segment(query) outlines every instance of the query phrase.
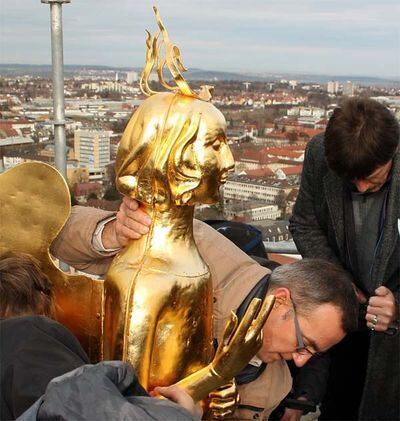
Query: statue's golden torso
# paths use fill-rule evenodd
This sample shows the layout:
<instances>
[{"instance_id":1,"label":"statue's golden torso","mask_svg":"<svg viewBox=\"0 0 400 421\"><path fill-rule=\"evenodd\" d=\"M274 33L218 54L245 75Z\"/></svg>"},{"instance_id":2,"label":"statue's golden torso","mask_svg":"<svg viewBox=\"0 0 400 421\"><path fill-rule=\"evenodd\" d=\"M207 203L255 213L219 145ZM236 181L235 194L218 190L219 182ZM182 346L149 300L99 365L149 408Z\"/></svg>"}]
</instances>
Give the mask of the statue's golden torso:
<instances>
[{"instance_id":1,"label":"statue's golden torso","mask_svg":"<svg viewBox=\"0 0 400 421\"><path fill-rule=\"evenodd\" d=\"M201 203L215 203L219 198L219 187L225 180L226 174L233 166L233 159L226 142L224 117L211 103L176 93L161 93L148 98L133 115L122 137L118 152L116 166L116 185L121 192L140 201L150 215L152 222L149 233L138 240L132 241L114 260L105 278L105 316L103 349L105 359L122 359L131 363L137 371L139 380L145 388L150 389L156 385L169 385L204 366L210 361L212 345L212 284L208 268L198 252L193 236L193 221L194 205Z\"/></svg>"},{"instance_id":2,"label":"statue's golden torso","mask_svg":"<svg viewBox=\"0 0 400 421\"><path fill-rule=\"evenodd\" d=\"M183 238L168 238L171 231L167 228L165 235L166 242L159 242L160 227L153 227L149 234L140 240L132 242L113 262L107 274L105 284L106 299L104 349L106 359L122 359L130 362L136 370L141 384L149 390L158 385L169 385L204 366L209 362L211 354L212 286L209 270L199 254L190 233ZM156 219L156 225L161 221ZM191 228L192 220L188 223Z\"/></svg>"}]
</instances>

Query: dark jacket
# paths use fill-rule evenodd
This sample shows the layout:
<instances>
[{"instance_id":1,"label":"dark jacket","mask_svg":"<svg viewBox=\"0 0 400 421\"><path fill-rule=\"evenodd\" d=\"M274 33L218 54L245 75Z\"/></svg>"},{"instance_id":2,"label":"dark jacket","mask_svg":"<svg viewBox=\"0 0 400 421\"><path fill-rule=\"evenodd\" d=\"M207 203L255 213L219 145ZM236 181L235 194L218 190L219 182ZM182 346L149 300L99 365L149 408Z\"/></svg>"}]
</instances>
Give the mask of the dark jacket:
<instances>
[{"instance_id":1,"label":"dark jacket","mask_svg":"<svg viewBox=\"0 0 400 421\"><path fill-rule=\"evenodd\" d=\"M344 185L343 181L329 169L325 157L324 140L323 135L318 135L310 141L306 149L302 179L299 193L290 223L290 229L298 249L303 257L316 257L328 259L345 267L346 253L343 205ZM399 335L392 336L379 332L372 332L368 358L366 379L358 417L363 420L391 420L400 418L399 401L400 392L399 390L400 344ZM382 241L376 255L372 271L372 278L377 286L384 285L392 291L399 303L400 285L400 245L398 229L398 221L400 217L400 153L398 150L393 159L392 178L389 189L387 209Z\"/></svg>"},{"instance_id":2,"label":"dark jacket","mask_svg":"<svg viewBox=\"0 0 400 421\"><path fill-rule=\"evenodd\" d=\"M42 316L25 316L0 321L0 377L1 381L0 398L0 420L7 420L15 419L34 403L44 392L48 383L55 377L59 376L89 362L88 358L78 341L66 328L53 320Z\"/></svg>"},{"instance_id":3,"label":"dark jacket","mask_svg":"<svg viewBox=\"0 0 400 421\"><path fill-rule=\"evenodd\" d=\"M140 385L132 368L127 364L120 361L109 361L93 365L85 365L53 380L49 384L44 395L28 410L20 417L17 421L39 421L43 420L76 421L88 421L92 420L101 421L117 420L144 421L158 420L193 421L197 419L184 408L168 400L149 397L145 391Z\"/></svg>"}]
</instances>

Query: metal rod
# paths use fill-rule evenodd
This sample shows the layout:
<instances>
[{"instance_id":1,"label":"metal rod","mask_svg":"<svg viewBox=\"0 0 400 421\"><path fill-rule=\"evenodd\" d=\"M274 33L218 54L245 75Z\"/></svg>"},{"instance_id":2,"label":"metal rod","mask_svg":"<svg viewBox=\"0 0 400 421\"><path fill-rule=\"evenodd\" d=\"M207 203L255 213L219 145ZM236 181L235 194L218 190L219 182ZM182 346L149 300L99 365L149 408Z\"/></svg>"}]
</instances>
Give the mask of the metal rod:
<instances>
[{"instance_id":1,"label":"metal rod","mask_svg":"<svg viewBox=\"0 0 400 421\"><path fill-rule=\"evenodd\" d=\"M55 165L66 180L67 178L67 153L66 146L65 123L64 98L64 81L63 42L62 11L62 4L71 2L69 0L40 0L45 4L50 4L51 34L52 58L53 101L54 119L55 160Z\"/></svg>"},{"instance_id":2,"label":"metal rod","mask_svg":"<svg viewBox=\"0 0 400 421\"><path fill-rule=\"evenodd\" d=\"M53 102L53 115L54 133L55 155L55 166L67 182L67 154L66 145L65 122L64 83L63 41L62 12L62 3L70 3L70 0L41 0L41 3L50 4L51 37L52 59ZM60 260L59 268L65 272L69 271L69 266Z\"/></svg>"},{"instance_id":3,"label":"metal rod","mask_svg":"<svg viewBox=\"0 0 400 421\"><path fill-rule=\"evenodd\" d=\"M266 249L267 252L281 254L299 254L299 253L295 244L293 240L289 240L285 241L273 242L268 242L264 241L264 245Z\"/></svg>"}]
</instances>

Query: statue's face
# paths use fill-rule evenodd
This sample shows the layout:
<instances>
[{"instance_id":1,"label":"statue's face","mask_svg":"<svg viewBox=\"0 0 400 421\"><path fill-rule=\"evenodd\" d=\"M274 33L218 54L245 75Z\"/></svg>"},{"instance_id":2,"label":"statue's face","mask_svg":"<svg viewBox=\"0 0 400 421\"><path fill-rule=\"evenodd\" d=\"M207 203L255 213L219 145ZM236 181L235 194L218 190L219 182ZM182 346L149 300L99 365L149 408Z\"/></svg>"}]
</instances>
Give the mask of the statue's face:
<instances>
[{"instance_id":1,"label":"statue's face","mask_svg":"<svg viewBox=\"0 0 400 421\"><path fill-rule=\"evenodd\" d=\"M192 192L192 196L189 203L214 203L219 201L219 188L226 180L228 172L234 167L234 160L228 145L225 132L226 128L225 120L223 116L218 110L214 108L211 113L203 115L195 141L190 143L184 150L182 163L184 167L182 172L187 174L186 168L190 173L190 169L196 167L201 176L199 185Z\"/></svg>"},{"instance_id":2,"label":"statue's face","mask_svg":"<svg viewBox=\"0 0 400 421\"><path fill-rule=\"evenodd\" d=\"M226 140L226 123L222 113L210 103L189 97L168 93L155 95L144 102L132 118L126 129L118 151L117 161L118 187L119 191L148 204L156 203L163 206L176 205L192 205L200 203L211 204L219 201L219 187L226 181L227 174L234 166L234 161Z\"/></svg>"}]
</instances>

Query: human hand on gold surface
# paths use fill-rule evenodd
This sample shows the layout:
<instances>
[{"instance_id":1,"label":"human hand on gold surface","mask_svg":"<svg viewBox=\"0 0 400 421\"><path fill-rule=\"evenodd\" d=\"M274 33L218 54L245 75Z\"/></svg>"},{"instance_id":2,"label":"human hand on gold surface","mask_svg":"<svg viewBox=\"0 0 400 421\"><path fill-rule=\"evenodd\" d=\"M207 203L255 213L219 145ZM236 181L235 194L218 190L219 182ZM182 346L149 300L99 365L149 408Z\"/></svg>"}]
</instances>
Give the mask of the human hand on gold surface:
<instances>
[{"instance_id":1,"label":"human hand on gold surface","mask_svg":"<svg viewBox=\"0 0 400 421\"><path fill-rule=\"evenodd\" d=\"M167 387L156 387L151 394L154 396L158 394L178 404L187 410L196 417L201 418L203 414L203 411L200 403L195 403L191 396L184 390L175 384Z\"/></svg>"},{"instance_id":2,"label":"human hand on gold surface","mask_svg":"<svg viewBox=\"0 0 400 421\"><path fill-rule=\"evenodd\" d=\"M221 419L228 415L233 414L237 407L239 403L240 398L237 389L236 381L233 378L231 381L215 390L209 394L210 402L209 407L211 419Z\"/></svg>"},{"instance_id":3,"label":"human hand on gold surface","mask_svg":"<svg viewBox=\"0 0 400 421\"><path fill-rule=\"evenodd\" d=\"M230 318L227 323L221 340L211 365L216 374L221 377L227 379L232 378L244 368L261 347L263 340L262 329L273 307L275 296L269 295L262 301L254 297L239 324L236 314L232 312Z\"/></svg>"},{"instance_id":4,"label":"human hand on gold surface","mask_svg":"<svg viewBox=\"0 0 400 421\"><path fill-rule=\"evenodd\" d=\"M106 249L113 249L123 247L131 240L140 238L144 234L148 233L151 222L150 218L140 207L139 202L126 196L125 196L115 219L106 224L102 234L102 243Z\"/></svg>"}]
</instances>

